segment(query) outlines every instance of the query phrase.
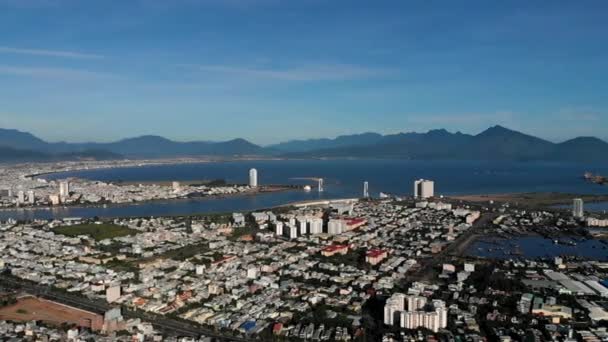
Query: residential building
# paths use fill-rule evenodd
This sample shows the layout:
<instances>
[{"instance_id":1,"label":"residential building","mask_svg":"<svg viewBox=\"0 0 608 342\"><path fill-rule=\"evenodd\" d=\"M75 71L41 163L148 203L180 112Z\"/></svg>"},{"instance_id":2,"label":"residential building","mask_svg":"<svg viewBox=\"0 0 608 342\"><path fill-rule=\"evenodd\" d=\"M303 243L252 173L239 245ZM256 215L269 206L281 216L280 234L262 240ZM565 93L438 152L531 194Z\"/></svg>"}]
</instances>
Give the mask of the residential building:
<instances>
[{"instance_id":1,"label":"residential building","mask_svg":"<svg viewBox=\"0 0 608 342\"><path fill-rule=\"evenodd\" d=\"M429 180L421 179L415 181L414 186L414 197L416 198L420 198L424 199L432 197L434 197L434 182Z\"/></svg>"},{"instance_id":2,"label":"residential building","mask_svg":"<svg viewBox=\"0 0 608 342\"><path fill-rule=\"evenodd\" d=\"M580 198L575 198L573 201L573 217L578 218L583 218L584 216L584 204L582 199Z\"/></svg>"}]
</instances>

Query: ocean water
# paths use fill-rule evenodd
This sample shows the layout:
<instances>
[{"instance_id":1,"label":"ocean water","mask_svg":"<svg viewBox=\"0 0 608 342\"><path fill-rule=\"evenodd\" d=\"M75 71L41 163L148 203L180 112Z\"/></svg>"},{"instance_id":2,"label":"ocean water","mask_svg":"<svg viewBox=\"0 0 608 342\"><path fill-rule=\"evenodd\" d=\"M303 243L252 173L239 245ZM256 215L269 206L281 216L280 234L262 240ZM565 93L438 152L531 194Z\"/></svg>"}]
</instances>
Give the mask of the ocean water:
<instances>
[{"instance_id":1,"label":"ocean water","mask_svg":"<svg viewBox=\"0 0 608 342\"><path fill-rule=\"evenodd\" d=\"M79 171L45 175L46 179L60 179L74 177L106 181L153 181L223 179L230 183L247 183L248 171L252 167L258 169L259 184L311 184L313 192L296 191L236 197L216 198L108 206L109 207L77 207L53 209L0 211L0 221L10 217L21 219L75 217L106 217L184 215L196 213L242 211L272 207L298 201L321 199L361 197L364 181L368 181L370 194L375 197L381 192L402 195L412 195L414 179L424 178L434 180L436 195L524 192L559 192L585 194L608 194L608 188L583 181L582 174L587 171L608 175L608 164L593 165L573 163L462 161L430 161L341 159L335 160L265 160L152 166ZM321 193L316 192L316 182L302 178L323 178L325 191Z\"/></svg>"}]
</instances>

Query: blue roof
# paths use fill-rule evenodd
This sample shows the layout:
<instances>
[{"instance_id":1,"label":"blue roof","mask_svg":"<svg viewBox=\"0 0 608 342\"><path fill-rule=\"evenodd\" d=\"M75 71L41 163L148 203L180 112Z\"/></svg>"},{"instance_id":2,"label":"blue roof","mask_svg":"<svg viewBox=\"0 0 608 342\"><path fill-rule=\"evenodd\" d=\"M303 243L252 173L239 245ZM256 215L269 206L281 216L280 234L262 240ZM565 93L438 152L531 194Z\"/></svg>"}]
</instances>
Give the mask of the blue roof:
<instances>
[{"instance_id":1,"label":"blue roof","mask_svg":"<svg viewBox=\"0 0 608 342\"><path fill-rule=\"evenodd\" d=\"M247 321L241 325L241 328L245 330L246 331L248 331L256 327L256 322L254 321Z\"/></svg>"}]
</instances>

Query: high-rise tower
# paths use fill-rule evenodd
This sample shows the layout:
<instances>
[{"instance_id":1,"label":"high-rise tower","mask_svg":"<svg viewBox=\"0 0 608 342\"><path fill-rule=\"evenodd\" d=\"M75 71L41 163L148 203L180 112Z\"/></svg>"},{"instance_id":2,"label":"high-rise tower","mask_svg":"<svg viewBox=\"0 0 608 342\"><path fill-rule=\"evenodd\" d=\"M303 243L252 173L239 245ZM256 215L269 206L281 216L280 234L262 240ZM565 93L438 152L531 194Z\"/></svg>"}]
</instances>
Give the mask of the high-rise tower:
<instances>
[{"instance_id":1,"label":"high-rise tower","mask_svg":"<svg viewBox=\"0 0 608 342\"><path fill-rule=\"evenodd\" d=\"M253 168L249 170L249 186L252 187L257 187L258 185L258 174L256 169L254 168Z\"/></svg>"}]
</instances>

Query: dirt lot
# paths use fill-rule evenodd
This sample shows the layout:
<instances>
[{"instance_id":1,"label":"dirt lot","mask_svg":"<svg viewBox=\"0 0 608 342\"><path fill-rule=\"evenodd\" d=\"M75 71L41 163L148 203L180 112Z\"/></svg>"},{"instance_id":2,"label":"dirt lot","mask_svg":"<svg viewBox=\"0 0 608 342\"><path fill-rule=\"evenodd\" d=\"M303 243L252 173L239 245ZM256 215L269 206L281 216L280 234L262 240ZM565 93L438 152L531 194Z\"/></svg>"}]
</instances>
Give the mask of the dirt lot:
<instances>
[{"instance_id":1,"label":"dirt lot","mask_svg":"<svg viewBox=\"0 0 608 342\"><path fill-rule=\"evenodd\" d=\"M71 307L58 303L33 297L25 297L18 299L17 303L6 307L0 308L0 320L25 321L29 321L33 320L40 321L56 325L61 325L62 323L73 324L83 327L89 327L95 330L101 330L103 323L103 316Z\"/></svg>"},{"instance_id":2,"label":"dirt lot","mask_svg":"<svg viewBox=\"0 0 608 342\"><path fill-rule=\"evenodd\" d=\"M560 193L507 193L505 194L488 194L474 195L452 196L449 198L469 202L486 203L491 200L499 203L508 202L515 204L530 206L548 206L572 203L573 198L581 198L586 202L601 202L608 201L608 195L587 195Z\"/></svg>"}]
</instances>

